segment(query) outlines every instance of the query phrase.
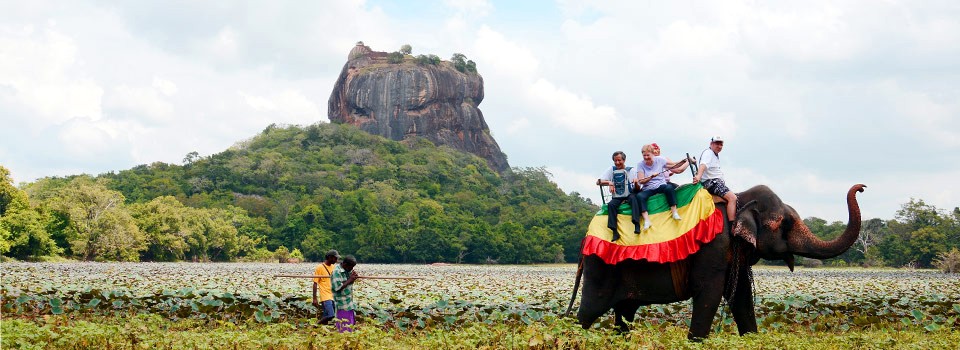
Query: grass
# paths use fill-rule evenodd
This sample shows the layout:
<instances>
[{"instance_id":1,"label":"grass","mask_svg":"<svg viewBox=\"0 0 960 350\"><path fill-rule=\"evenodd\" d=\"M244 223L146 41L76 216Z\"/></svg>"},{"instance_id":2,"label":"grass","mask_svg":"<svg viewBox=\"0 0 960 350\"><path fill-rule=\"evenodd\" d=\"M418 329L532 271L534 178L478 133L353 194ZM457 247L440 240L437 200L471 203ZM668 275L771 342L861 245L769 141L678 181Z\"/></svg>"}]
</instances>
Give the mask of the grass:
<instances>
[{"instance_id":1,"label":"grass","mask_svg":"<svg viewBox=\"0 0 960 350\"><path fill-rule=\"evenodd\" d=\"M433 328L407 331L361 323L355 333L338 334L331 326L319 326L313 321L302 320L297 323L261 324L253 322L237 324L221 321L187 320L172 321L156 315L143 314L131 317L95 316L86 317L50 316L34 319L5 318L2 323L2 349L295 349L401 349L418 348L441 349L637 349L852 349L954 349L960 342L960 331L951 328L929 333L921 328L899 329L895 327L875 327L866 330L813 332L801 327L768 330L742 337L732 333L715 333L702 343L693 343L686 340L686 328L670 325L648 326L638 323L630 334L622 335L606 330L583 330L569 319L528 324L493 324L472 323L456 329Z\"/></svg>"}]
</instances>

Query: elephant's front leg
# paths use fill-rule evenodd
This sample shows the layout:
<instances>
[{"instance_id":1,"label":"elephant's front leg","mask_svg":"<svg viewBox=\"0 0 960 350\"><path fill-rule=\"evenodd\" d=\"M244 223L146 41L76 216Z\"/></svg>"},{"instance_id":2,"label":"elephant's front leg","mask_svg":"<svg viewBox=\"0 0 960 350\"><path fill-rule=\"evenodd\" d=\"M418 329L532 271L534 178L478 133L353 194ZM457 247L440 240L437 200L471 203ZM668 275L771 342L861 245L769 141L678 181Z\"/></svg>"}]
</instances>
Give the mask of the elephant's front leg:
<instances>
[{"instance_id":1,"label":"elephant's front leg","mask_svg":"<svg viewBox=\"0 0 960 350\"><path fill-rule=\"evenodd\" d=\"M750 267L741 269L738 274L739 277L735 294L732 301L729 303L732 311L733 316L738 328L739 334L743 335L747 333L756 333L758 329L755 315L755 311L752 287L748 277L750 273Z\"/></svg>"}]
</instances>

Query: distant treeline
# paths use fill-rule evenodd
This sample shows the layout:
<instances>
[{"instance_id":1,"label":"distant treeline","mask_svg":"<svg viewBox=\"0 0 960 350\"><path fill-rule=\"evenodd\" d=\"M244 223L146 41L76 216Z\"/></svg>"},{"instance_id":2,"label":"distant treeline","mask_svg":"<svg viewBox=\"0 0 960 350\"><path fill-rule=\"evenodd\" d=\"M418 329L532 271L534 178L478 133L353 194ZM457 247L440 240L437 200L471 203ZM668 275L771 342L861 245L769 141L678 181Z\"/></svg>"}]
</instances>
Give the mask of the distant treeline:
<instances>
[{"instance_id":1,"label":"distant treeline","mask_svg":"<svg viewBox=\"0 0 960 350\"><path fill-rule=\"evenodd\" d=\"M180 165L157 163L95 177L85 175L43 179L15 188L8 170L0 166L0 254L22 260L74 259L104 261L263 261L291 258L319 261L331 247L367 262L394 263L530 263L576 261L582 236L598 207L577 193L563 194L543 168L515 168L501 175L491 170L481 158L419 139L397 143L347 125L321 123L305 127L267 127L262 133L219 154L203 157L192 151ZM906 266L931 267L938 256L960 246L960 207L947 212L913 198L891 220L865 219L858 242L847 253L823 263L830 265ZM825 240L839 236L846 224L812 217L804 220L813 232Z\"/></svg>"},{"instance_id":2,"label":"distant treeline","mask_svg":"<svg viewBox=\"0 0 960 350\"><path fill-rule=\"evenodd\" d=\"M321 123L305 127L271 125L257 136L220 153L204 158L193 152L185 156L182 165L155 163L94 177L85 175L43 179L15 188L8 170L0 166L0 252L5 256L29 260L45 260L51 257L103 261L262 261L288 257L317 261L332 247L368 262L530 263L576 261L581 237L597 207L576 193L564 194L543 168L515 168L501 175L491 170L483 159L420 139L398 142L371 135L351 126Z\"/></svg>"},{"instance_id":3,"label":"distant treeline","mask_svg":"<svg viewBox=\"0 0 960 350\"><path fill-rule=\"evenodd\" d=\"M904 267L933 267L938 259L943 259L952 250L951 259L955 260L960 254L954 250L960 249L960 208L956 207L949 212L925 203L922 199L912 199L907 203L903 204L896 214L894 219L886 220L875 218L863 221L860 236L854 246L842 255L824 262L828 265L839 266L854 265ZM819 218L813 217L804 220L813 233L824 239L832 239L838 237L846 227L846 223L838 221L831 223Z\"/></svg>"}]
</instances>

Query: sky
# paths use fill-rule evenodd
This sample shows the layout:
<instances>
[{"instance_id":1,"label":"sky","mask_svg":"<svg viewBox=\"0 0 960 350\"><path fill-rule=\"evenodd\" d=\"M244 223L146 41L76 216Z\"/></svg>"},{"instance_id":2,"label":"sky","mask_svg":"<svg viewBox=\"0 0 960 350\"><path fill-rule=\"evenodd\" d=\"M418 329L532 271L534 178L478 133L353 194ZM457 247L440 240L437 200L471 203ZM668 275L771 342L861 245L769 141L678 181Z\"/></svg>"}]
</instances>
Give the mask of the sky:
<instances>
[{"instance_id":1,"label":"sky","mask_svg":"<svg viewBox=\"0 0 960 350\"><path fill-rule=\"evenodd\" d=\"M739 192L760 184L769 186L804 217L816 216L831 221L846 221L845 192L856 182L869 186L859 198L864 218L894 219L897 210L913 198L949 211L960 203L960 1L599 1L429 0L395 1L331 0L299 1L77 1L7 1L0 3L0 161L19 185L47 176L103 173L155 162L180 164L187 153L214 154L252 137L271 124L307 125L327 121L327 100L351 49L358 40L378 51L394 51L408 43L416 54L435 54L445 59L458 52L475 62L485 82L485 97L480 107L494 137L513 167L543 167L565 193L576 192L598 204L601 199L594 180L610 165L613 151L625 151L628 165L641 161L641 146L656 141L670 159L699 154L716 134L727 140L720 157L728 187ZM673 177L678 184L690 181L690 172Z\"/></svg>"}]
</instances>

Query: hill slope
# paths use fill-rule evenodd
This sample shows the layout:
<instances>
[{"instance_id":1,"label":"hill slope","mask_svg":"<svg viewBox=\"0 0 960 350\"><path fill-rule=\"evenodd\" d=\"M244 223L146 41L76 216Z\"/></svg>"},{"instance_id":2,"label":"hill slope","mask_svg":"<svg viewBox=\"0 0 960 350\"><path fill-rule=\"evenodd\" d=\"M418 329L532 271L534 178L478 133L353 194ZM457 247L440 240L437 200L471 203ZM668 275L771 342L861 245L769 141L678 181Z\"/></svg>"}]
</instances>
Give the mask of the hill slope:
<instances>
[{"instance_id":1,"label":"hill slope","mask_svg":"<svg viewBox=\"0 0 960 350\"><path fill-rule=\"evenodd\" d=\"M256 233L271 251L281 245L291 249L300 248L308 259L319 260L324 251L333 247L367 262L483 262L494 260L503 263L574 261L588 220L597 208L576 194L565 195L548 177L543 168L514 169L498 174L480 157L445 147L437 147L423 138L399 142L368 134L350 125L321 123L305 127L271 125L260 134L225 151L208 157L188 156L183 166L156 163L118 172L100 175L100 179L109 179L106 186L122 193L128 204L146 202L161 196L172 196L189 206L201 208L242 207L250 217L264 217L270 225Z\"/></svg>"}]
</instances>

